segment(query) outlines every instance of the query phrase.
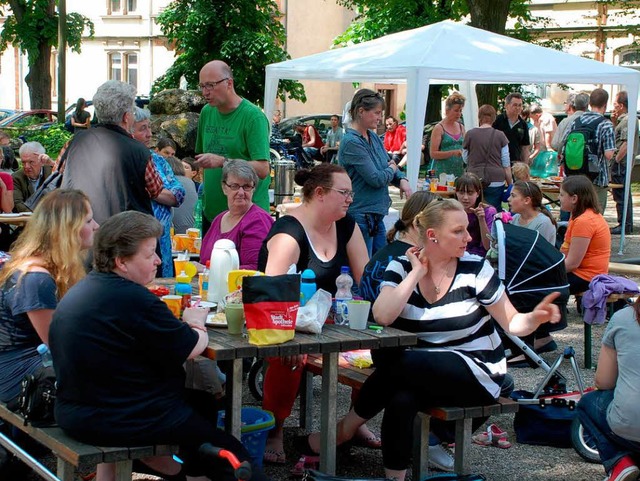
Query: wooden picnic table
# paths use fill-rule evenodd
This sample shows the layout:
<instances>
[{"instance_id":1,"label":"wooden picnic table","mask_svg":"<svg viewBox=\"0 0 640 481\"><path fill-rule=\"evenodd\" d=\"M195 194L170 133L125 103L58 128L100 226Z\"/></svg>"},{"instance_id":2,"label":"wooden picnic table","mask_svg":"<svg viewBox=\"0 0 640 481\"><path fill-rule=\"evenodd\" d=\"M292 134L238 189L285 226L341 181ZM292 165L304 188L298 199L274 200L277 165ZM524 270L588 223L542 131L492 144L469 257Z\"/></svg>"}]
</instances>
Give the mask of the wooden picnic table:
<instances>
[{"instance_id":1,"label":"wooden picnic table","mask_svg":"<svg viewBox=\"0 0 640 481\"><path fill-rule=\"evenodd\" d=\"M388 327L379 331L369 330L351 330L346 326L324 325L321 335L296 332L293 340L278 345L258 346L249 344L247 335L230 335L226 328L208 326L209 343L203 355L216 361L230 361L232 365L231 372L227 373L226 393L227 403L225 417L225 429L239 439L241 434L242 382L242 360L246 358L257 358L288 356L300 354L322 354L323 367L321 405L321 443L320 470L330 474L335 474L336 436L337 410L336 406L339 362L339 353L357 349L375 349L385 347L408 346L417 344L416 334ZM170 286L175 284L175 278L157 278L152 283ZM195 277L191 284L195 294L199 286Z\"/></svg>"},{"instance_id":2,"label":"wooden picnic table","mask_svg":"<svg viewBox=\"0 0 640 481\"><path fill-rule=\"evenodd\" d=\"M323 367L321 403L321 443L320 470L326 473L335 474L336 436L337 409L336 405L339 361L339 353L348 350L415 345L418 341L415 334L387 327L381 331L367 330L351 330L347 326L325 325L320 335L296 332L294 339L282 344L267 346L258 346L250 345L245 335L230 335L225 328L208 328L209 344L204 354L211 359L222 361L227 360L232 362L231 372L227 374L227 395L226 430L240 439L242 396L242 362L243 358L288 356L300 354L322 354Z\"/></svg>"}]
</instances>

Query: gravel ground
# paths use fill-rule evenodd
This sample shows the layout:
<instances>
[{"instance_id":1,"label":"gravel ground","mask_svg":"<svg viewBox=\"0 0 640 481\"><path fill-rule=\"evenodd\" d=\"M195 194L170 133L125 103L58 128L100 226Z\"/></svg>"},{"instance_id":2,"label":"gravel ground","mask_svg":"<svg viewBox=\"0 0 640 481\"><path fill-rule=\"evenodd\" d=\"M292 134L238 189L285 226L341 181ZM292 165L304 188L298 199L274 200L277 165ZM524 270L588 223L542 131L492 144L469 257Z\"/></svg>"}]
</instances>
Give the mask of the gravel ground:
<instances>
[{"instance_id":1,"label":"gravel ground","mask_svg":"<svg viewBox=\"0 0 640 481\"><path fill-rule=\"evenodd\" d=\"M471 445L470 462L473 472L484 474L488 481L532 481L536 480L559 481L589 481L602 479L605 474L600 464L590 464L582 460L574 450L521 444L516 443L513 427L513 415L500 415L490 419L508 432L513 445L509 450ZM353 447L349 453L338 453L337 474L341 476L356 477L372 476L379 477L384 473L380 451ZM594 371L583 369L584 363L583 323L577 314L574 303L569 301L569 328L554 334L560 349L570 345L576 350L576 359L586 386L593 385ZM293 437L305 433L297 427L298 403L288 421L285 430L288 463L283 467L266 466L266 473L276 480L290 479L289 472L297 460L298 454L292 444ZM509 370L515 381L516 389L532 390L545 377L542 369L521 368ZM624 257L640 257L640 235L627 236L624 256L618 256L619 236L613 236L611 261L616 261ZM350 389L339 385L337 403L339 416L346 413L350 404ZM314 407L316 411L314 429L319 429L319 404L321 384L320 377L314 380ZM593 326L594 361L597 357L604 326ZM610 200L605 216L611 226L615 225L615 207ZM575 383L567 362L561 370L569 380L568 388L575 389ZM634 212L636 220L640 218L640 196L636 195L634 199ZM370 421L369 426L376 432L380 431L381 415ZM402 204L395 189L391 192L395 208L401 208ZM551 365L561 351L541 356ZM133 479L143 481L159 479L149 476L136 474ZM244 400L246 405L258 405L248 392ZM49 457L42 460L54 470L55 460ZM41 478L30 474L25 481L35 481ZM636 225L636 232L640 231Z\"/></svg>"}]
</instances>

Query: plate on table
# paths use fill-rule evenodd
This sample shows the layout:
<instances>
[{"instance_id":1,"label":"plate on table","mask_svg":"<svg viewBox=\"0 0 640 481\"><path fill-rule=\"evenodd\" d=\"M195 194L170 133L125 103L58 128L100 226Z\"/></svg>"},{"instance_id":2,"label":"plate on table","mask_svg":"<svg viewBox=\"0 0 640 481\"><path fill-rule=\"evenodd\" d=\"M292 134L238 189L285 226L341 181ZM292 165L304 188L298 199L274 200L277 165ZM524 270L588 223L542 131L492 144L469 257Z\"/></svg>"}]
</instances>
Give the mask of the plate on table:
<instances>
[{"instance_id":1,"label":"plate on table","mask_svg":"<svg viewBox=\"0 0 640 481\"><path fill-rule=\"evenodd\" d=\"M9 218L21 217L22 216L31 214L31 212L27 213L0 213L0 217Z\"/></svg>"},{"instance_id":2,"label":"plate on table","mask_svg":"<svg viewBox=\"0 0 640 481\"><path fill-rule=\"evenodd\" d=\"M224 311L221 313L212 313L208 315L205 324L210 327L227 327L227 323Z\"/></svg>"},{"instance_id":3,"label":"plate on table","mask_svg":"<svg viewBox=\"0 0 640 481\"><path fill-rule=\"evenodd\" d=\"M217 303L208 301L200 301L199 306L200 307L210 309L208 310L214 309L217 307Z\"/></svg>"}]
</instances>

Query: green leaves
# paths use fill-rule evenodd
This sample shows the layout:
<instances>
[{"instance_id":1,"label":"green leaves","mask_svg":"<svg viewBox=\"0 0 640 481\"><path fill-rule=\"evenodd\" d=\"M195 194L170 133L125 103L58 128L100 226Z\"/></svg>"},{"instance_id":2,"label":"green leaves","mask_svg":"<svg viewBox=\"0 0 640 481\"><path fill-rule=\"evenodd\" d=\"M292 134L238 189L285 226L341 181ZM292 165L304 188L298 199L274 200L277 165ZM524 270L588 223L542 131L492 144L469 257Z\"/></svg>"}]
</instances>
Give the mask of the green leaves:
<instances>
[{"instance_id":1,"label":"green leaves","mask_svg":"<svg viewBox=\"0 0 640 481\"><path fill-rule=\"evenodd\" d=\"M226 2L215 0L175 0L156 19L163 32L174 45L179 55L167 72L154 83L152 93L164 89L177 87L181 76L185 77L190 88L196 88L199 71L206 62L216 59L225 60L233 70L236 88L242 96L255 103L262 104L266 65L290 59L284 48L286 37L284 27L279 19L280 15L277 4L272 0L230 0ZM279 87L279 96L306 101L302 84L294 81L281 81Z\"/></svg>"}]
</instances>

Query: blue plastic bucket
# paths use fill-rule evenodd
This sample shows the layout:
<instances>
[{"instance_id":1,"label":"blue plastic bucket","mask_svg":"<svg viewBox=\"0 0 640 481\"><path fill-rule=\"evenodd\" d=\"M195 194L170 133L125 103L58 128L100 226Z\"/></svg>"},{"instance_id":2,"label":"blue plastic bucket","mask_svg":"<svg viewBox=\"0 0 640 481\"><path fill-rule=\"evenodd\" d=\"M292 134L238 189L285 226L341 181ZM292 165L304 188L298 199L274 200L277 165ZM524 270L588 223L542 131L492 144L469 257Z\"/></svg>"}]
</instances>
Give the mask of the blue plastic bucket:
<instances>
[{"instance_id":1,"label":"blue plastic bucket","mask_svg":"<svg viewBox=\"0 0 640 481\"><path fill-rule=\"evenodd\" d=\"M265 450L268 431L274 428L275 423L275 419L272 412L252 407L243 407L241 413L241 442L250 454L253 463L257 466L262 466L264 450ZM219 411L217 426L223 429L225 425L225 411Z\"/></svg>"}]
</instances>

